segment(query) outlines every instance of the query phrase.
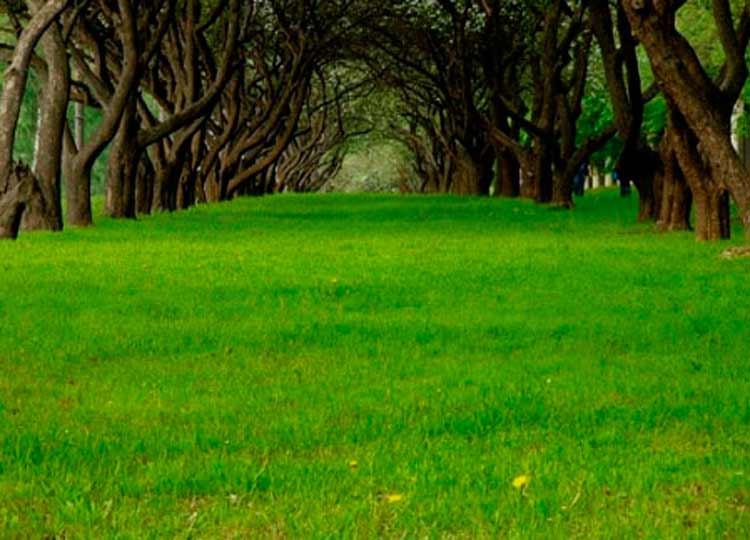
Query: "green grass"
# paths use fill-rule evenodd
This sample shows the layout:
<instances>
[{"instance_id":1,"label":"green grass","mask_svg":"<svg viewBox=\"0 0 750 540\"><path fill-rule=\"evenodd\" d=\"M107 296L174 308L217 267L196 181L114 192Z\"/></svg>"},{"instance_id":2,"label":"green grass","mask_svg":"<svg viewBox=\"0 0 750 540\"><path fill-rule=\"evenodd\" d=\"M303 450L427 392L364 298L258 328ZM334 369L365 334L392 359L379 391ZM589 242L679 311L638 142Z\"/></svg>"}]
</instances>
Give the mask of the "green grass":
<instances>
[{"instance_id":1,"label":"green grass","mask_svg":"<svg viewBox=\"0 0 750 540\"><path fill-rule=\"evenodd\" d=\"M28 235L0 247L0 538L466 538L749 538L750 524L750 261L725 261L718 256L724 245L699 245L690 234L659 235L632 221L635 205L609 192L584 198L574 212L553 211L524 202L450 198L375 196L287 196L241 201L123 224L104 220L93 230ZM525 492L512 487L514 477L532 475Z\"/></svg>"}]
</instances>

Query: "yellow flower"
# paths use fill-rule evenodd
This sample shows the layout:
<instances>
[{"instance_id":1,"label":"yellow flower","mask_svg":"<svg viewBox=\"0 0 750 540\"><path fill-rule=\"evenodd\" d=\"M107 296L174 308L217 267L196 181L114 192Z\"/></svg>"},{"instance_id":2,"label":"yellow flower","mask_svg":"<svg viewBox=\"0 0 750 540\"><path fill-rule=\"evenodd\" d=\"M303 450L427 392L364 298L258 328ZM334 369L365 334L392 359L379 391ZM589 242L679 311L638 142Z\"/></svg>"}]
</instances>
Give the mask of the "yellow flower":
<instances>
[{"instance_id":1,"label":"yellow flower","mask_svg":"<svg viewBox=\"0 0 750 540\"><path fill-rule=\"evenodd\" d=\"M391 504L399 502L403 500L404 499L404 495L396 493L391 493L393 494L387 494L385 497L386 502L390 503Z\"/></svg>"},{"instance_id":2,"label":"yellow flower","mask_svg":"<svg viewBox=\"0 0 750 540\"><path fill-rule=\"evenodd\" d=\"M355 460L351 460L348 464L349 468L354 471L358 469L358 462Z\"/></svg>"},{"instance_id":3,"label":"yellow flower","mask_svg":"<svg viewBox=\"0 0 750 540\"><path fill-rule=\"evenodd\" d=\"M512 483L513 487L517 489L525 489L529 484L532 478L528 475L522 475L515 477Z\"/></svg>"}]
</instances>

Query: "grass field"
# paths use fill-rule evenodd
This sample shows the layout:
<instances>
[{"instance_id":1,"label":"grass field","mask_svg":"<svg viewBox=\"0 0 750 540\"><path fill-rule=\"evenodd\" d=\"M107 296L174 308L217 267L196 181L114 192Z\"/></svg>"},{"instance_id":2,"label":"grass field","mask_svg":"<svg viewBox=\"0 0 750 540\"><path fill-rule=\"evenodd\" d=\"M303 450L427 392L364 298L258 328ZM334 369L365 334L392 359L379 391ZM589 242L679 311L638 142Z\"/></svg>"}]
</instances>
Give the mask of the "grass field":
<instances>
[{"instance_id":1,"label":"grass field","mask_svg":"<svg viewBox=\"0 0 750 540\"><path fill-rule=\"evenodd\" d=\"M610 192L584 198L574 212L553 211L524 202L450 198L375 196L288 196L242 201L129 223L102 222L93 230L23 236L17 243L0 243L0 538L94 539L109 538L750 538L750 261L720 259L724 245L698 245L689 234L659 235L632 222L635 205ZM512 483L525 474L524 488Z\"/></svg>"}]
</instances>

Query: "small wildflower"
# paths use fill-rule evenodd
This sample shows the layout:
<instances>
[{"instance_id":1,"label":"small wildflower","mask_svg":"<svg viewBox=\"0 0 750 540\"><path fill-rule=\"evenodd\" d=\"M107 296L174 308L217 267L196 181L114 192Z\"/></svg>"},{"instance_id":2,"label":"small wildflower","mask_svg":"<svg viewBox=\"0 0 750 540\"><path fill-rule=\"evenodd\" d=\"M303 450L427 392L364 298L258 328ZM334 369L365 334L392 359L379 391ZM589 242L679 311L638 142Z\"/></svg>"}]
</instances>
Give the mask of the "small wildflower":
<instances>
[{"instance_id":1,"label":"small wildflower","mask_svg":"<svg viewBox=\"0 0 750 540\"><path fill-rule=\"evenodd\" d=\"M349 468L353 471L355 471L357 470L359 466L357 461L355 460L350 460L348 464Z\"/></svg>"},{"instance_id":2,"label":"small wildflower","mask_svg":"<svg viewBox=\"0 0 750 540\"><path fill-rule=\"evenodd\" d=\"M387 494L385 497L386 502L390 504L398 503L404 499L404 495L397 493L390 493L392 494Z\"/></svg>"},{"instance_id":3,"label":"small wildflower","mask_svg":"<svg viewBox=\"0 0 750 540\"><path fill-rule=\"evenodd\" d=\"M529 484L531 480L531 477L527 475L522 475L515 477L512 483L513 487L517 489L522 490L526 488Z\"/></svg>"}]
</instances>

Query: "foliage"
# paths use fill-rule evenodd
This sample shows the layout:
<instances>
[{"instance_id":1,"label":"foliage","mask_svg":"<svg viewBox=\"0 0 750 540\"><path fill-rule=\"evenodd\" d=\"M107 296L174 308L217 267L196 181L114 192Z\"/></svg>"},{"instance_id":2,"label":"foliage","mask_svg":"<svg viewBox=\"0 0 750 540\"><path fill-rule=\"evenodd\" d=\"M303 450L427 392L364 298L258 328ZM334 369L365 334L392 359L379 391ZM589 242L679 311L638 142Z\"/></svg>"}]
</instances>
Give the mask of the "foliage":
<instances>
[{"instance_id":1,"label":"foliage","mask_svg":"<svg viewBox=\"0 0 750 540\"><path fill-rule=\"evenodd\" d=\"M382 139L375 135L362 138L358 145L347 152L342 168L334 179L325 187L330 191L353 192L393 192L399 190L399 181L403 175L411 175L409 159L406 149L397 142Z\"/></svg>"},{"instance_id":2,"label":"foliage","mask_svg":"<svg viewBox=\"0 0 750 540\"><path fill-rule=\"evenodd\" d=\"M600 73L588 78L587 93L583 100L582 107L583 112L579 121L579 129L577 135L577 140L579 144L591 137L605 130L613 123L614 119L610 98ZM591 157L590 162L603 171L609 173L613 167L619 155L622 145L618 138L614 137Z\"/></svg>"},{"instance_id":3,"label":"foliage","mask_svg":"<svg viewBox=\"0 0 750 540\"><path fill-rule=\"evenodd\" d=\"M664 98L660 95L647 105L644 112L643 136L653 148L657 146L666 128L667 108Z\"/></svg>"}]
</instances>

